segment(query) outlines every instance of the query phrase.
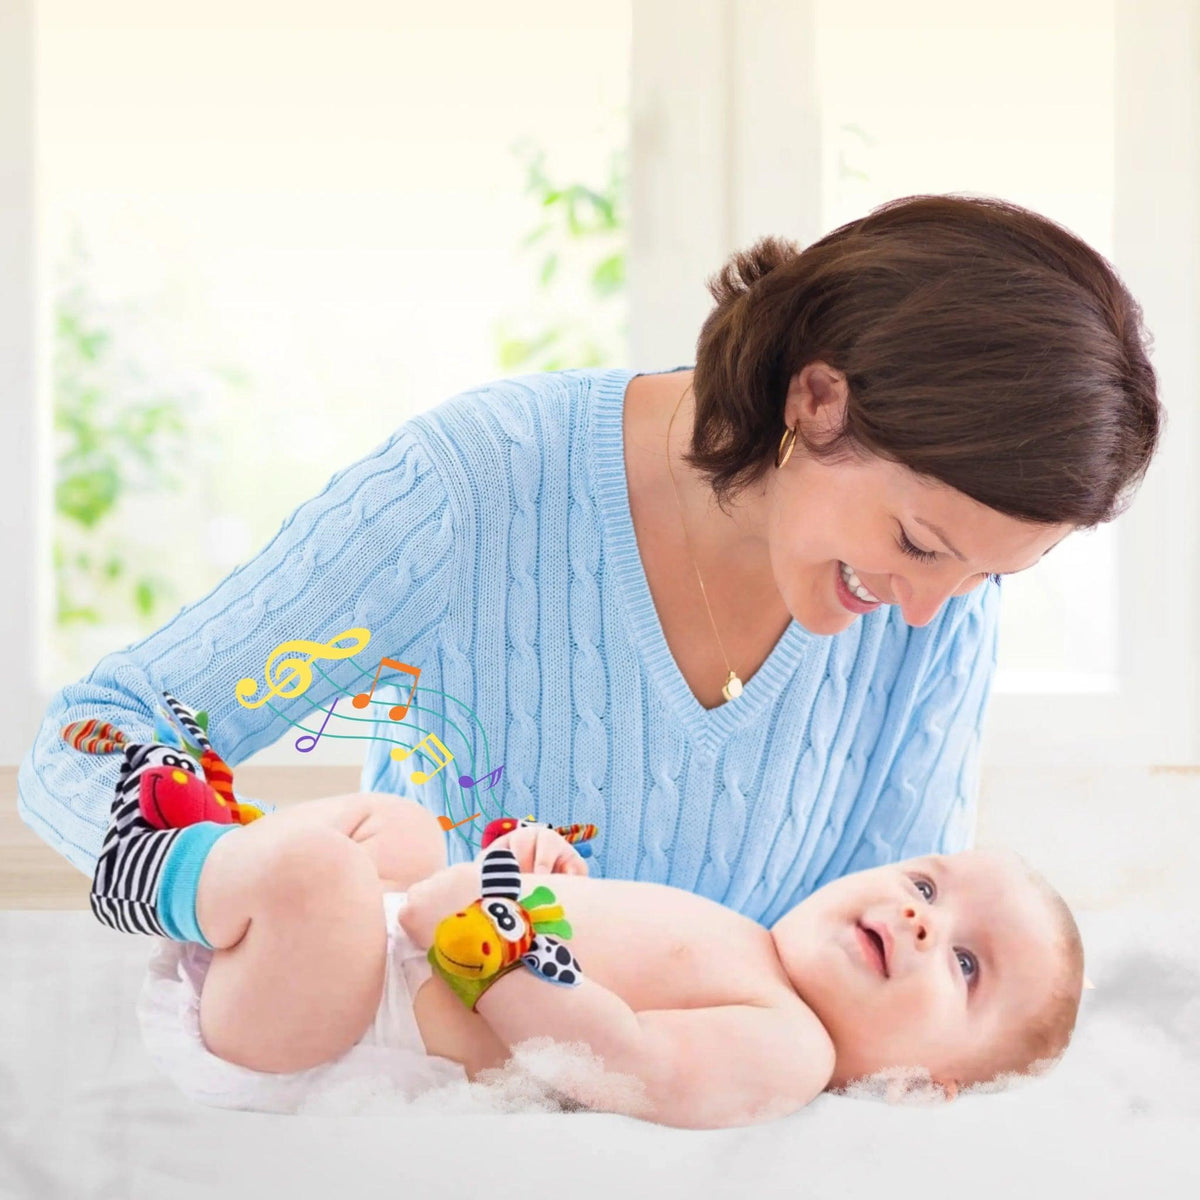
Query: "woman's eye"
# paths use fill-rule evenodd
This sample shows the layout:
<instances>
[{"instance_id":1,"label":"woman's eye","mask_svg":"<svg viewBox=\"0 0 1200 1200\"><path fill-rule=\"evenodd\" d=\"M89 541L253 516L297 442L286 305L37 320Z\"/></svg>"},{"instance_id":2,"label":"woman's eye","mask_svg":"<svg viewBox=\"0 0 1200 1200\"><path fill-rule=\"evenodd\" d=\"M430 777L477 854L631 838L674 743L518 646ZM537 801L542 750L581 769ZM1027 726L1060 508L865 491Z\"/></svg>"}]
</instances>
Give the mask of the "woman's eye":
<instances>
[{"instance_id":1,"label":"woman's eye","mask_svg":"<svg viewBox=\"0 0 1200 1200\"><path fill-rule=\"evenodd\" d=\"M905 531L901 528L898 544L902 551L907 555L923 562L929 562L939 557L937 553L920 549L911 543Z\"/></svg>"},{"instance_id":2,"label":"woman's eye","mask_svg":"<svg viewBox=\"0 0 1200 1200\"><path fill-rule=\"evenodd\" d=\"M973 979L979 970L978 963L974 955L969 951L960 949L955 951L960 967L965 978L969 980Z\"/></svg>"},{"instance_id":3,"label":"woman's eye","mask_svg":"<svg viewBox=\"0 0 1200 1200\"><path fill-rule=\"evenodd\" d=\"M921 893L927 902L932 903L936 894L932 883L928 880L922 878L918 878L914 880L914 885Z\"/></svg>"}]
</instances>

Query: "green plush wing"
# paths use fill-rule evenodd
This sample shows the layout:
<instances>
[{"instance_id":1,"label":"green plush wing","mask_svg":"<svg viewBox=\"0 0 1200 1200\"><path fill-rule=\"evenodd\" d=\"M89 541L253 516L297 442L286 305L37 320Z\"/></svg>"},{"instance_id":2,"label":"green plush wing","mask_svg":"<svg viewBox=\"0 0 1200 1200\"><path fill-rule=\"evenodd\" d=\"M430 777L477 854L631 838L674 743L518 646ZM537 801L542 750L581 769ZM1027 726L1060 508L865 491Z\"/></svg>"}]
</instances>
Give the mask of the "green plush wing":
<instances>
[{"instance_id":1,"label":"green plush wing","mask_svg":"<svg viewBox=\"0 0 1200 1200\"><path fill-rule=\"evenodd\" d=\"M522 907L528 909L550 905L557 903L555 894L548 888L540 884L533 892L518 901Z\"/></svg>"},{"instance_id":2,"label":"green plush wing","mask_svg":"<svg viewBox=\"0 0 1200 1200\"><path fill-rule=\"evenodd\" d=\"M554 934L567 940L571 939L573 932L570 924L565 918L551 921L533 922L533 928L536 933L543 933Z\"/></svg>"},{"instance_id":3,"label":"green plush wing","mask_svg":"<svg viewBox=\"0 0 1200 1200\"><path fill-rule=\"evenodd\" d=\"M559 904L554 893L543 885L539 885L533 892L517 902L527 911ZM572 938L572 928L565 918L548 920L532 920L532 926L535 932L555 934L566 939Z\"/></svg>"}]
</instances>

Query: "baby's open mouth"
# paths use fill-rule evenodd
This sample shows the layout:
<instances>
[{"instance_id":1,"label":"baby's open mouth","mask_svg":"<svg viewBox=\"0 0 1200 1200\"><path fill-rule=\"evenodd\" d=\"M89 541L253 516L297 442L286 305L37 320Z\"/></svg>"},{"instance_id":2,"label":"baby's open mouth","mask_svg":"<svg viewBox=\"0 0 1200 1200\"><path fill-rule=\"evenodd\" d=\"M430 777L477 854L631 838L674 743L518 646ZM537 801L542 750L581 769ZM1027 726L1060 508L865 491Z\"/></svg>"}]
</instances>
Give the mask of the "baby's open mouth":
<instances>
[{"instance_id":1,"label":"baby's open mouth","mask_svg":"<svg viewBox=\"0 0 1200 1200\"><path fill-rule=\"evenodd\" d=\"M857 926L858 938L868 962L886 978L889 974L884 941L880 934L858 921Z\"/></svg>"}]
</instances>

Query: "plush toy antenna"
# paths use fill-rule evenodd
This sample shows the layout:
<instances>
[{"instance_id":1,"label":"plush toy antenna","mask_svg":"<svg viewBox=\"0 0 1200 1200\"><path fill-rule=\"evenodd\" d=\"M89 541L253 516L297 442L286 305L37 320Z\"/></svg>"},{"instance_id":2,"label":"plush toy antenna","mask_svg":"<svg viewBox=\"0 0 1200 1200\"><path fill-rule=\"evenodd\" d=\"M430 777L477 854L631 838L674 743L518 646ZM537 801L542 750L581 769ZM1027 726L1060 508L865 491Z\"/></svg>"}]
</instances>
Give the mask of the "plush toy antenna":
<instances>
[{"instance_id":1,"label":"plush toy antenna","mask_svg":"<svg viewBox=\"0 0 1200 1200\"><path fill-rule=\"evenodd\" d=\"M129 743L128 739L122 731L109 723L92 718L69 723L60 732L61 738L74 748L86 753L100 755L122 752Z\"/></svg>"},{"instance_id":2,"label":"plush toy antenna","mask_svg":"<svg viewBox=\"0 0 1200 1200\"><path fill-rule=\"evenodd\" d=\"M176 719L182 727L195 741L200 748L199 759L207 781L217 795L239 815L239 819L245 822L263 814L253 805L239 805L232 786L232 770L212 747L204 730L192 712L168 692L164 691L163 695Z\"/></svg>"}]
</instances>

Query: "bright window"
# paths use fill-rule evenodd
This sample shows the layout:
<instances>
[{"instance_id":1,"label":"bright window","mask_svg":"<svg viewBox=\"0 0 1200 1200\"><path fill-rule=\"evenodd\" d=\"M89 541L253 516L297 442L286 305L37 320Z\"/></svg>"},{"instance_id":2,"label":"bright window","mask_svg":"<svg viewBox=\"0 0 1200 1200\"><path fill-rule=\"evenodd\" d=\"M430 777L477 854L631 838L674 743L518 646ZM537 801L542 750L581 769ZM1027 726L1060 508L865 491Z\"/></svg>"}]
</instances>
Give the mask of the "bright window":
<instances>
[{"instance_id":1,"label":"bright window","mask_svg":"<svg viewBox=\"0 0 1200 1200\"><path fill-rule=\"evenodd\" d=\"M823 230L830 230L890 199L917 193L963 192L1001 196L1060 221L1111 261L1115 202L1115 4L1081 0L1047 6L1037 0L1015 0L1000 13L942 0L898 7L873 0L817 0L815 24L824 157ZM997 692L1094 692L1116 689L1118 665L1117 525L1067 538L1034 569L1004 579ZM937 70L913 69L916 64L936 63Z\"/></svg>"},{"instance_id":2,"label":"bright window","mask_svg":"<svg viewBox=\"0 0 1200 1200\"><path fill-rule=\"evenodd\" d=\"M441 10L419 3L357 0L326 6L220 0L185 7L132 0L39 0L36 16L36 154L43 324L41 402L55 411L54 611L40 682L48 691L84 674L104 654L156 628L265 545L289 512L410 416L461 390L504 374L626 362L625 239L631 4L577 5L531 0L502 5L474 0Z\"/></svg>"}]
</instances>

